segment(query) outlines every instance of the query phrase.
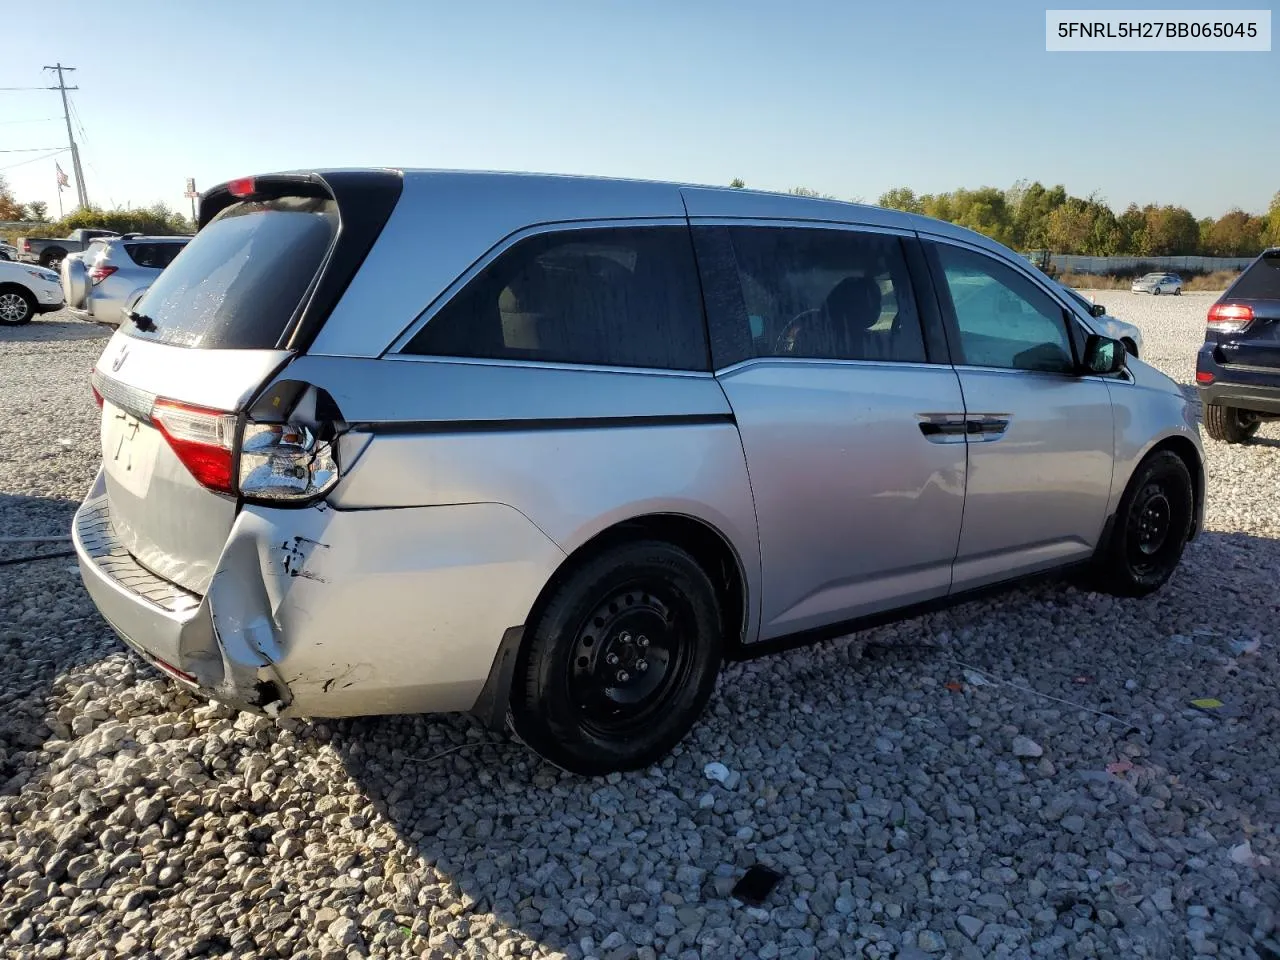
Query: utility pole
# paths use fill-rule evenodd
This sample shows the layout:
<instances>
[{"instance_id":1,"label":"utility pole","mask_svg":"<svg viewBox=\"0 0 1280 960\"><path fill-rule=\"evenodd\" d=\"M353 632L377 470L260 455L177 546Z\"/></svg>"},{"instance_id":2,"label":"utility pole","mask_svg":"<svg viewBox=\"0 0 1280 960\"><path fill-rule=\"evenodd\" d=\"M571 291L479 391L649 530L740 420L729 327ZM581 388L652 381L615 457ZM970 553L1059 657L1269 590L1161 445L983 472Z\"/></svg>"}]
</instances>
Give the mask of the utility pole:
<instances>
[{"instance_id":1,"label":"utility pole","mask_svg":"<svg viewBox=\"0 0 1280 960\"><path fill-rule=\"evenodd\" d=\"M49 88L60 92L63 105L74 174L76 181L77 198L80 207L88 207L88 201L80 159L77 145L74 139L66 94L67 90L78 90L78 86L66 87L63 75L64 71L74 72L75 67L64 67L60 62L53 66L44 66L43 70L56 71L58 78L58 86Z\"/></svg>"}]
</instances>

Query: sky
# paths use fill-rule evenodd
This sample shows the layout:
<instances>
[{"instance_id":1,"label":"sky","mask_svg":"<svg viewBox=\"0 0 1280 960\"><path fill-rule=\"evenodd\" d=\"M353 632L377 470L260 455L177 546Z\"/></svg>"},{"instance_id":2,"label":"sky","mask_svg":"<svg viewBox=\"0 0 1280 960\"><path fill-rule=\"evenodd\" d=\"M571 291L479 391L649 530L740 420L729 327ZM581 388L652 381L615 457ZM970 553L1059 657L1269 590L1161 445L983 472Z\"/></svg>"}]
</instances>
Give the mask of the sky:
<instances>
[{"instance_id":1,"label":"sky","mask_svg":"<svg viewBox=\"0 0 1280 960\"><path fill-rule=\"evenodd\" d=\"M40 4L10 4L5 13L7 51L0 63L0 88L50 84L42 66L60 61L78 69L69 79L89 198L100 206L166 204L185 212L184 180L194 176L200 190L240 175L306 167L401 166L530 170L723 184L738 176L753 188L782 190L797 186L869 203L894 185L929 192L1037 180L1101 198L1118 210L1131 202L1180 203L1202 218L1236 207L1260 213L1280 187L1280 43L1269 53L1046 53L1045 6L1024 0L968 3L711 0L473 0L469 2L312 0L117 0L73 31ZM44 200L58 212L53 158L26 150L67 145L56 91L0 91L0 171L21 201ZM1198 1L1197 8L1245 6ZM66 153L56 159L71 174Z\"/></svg>"}]
</instances>

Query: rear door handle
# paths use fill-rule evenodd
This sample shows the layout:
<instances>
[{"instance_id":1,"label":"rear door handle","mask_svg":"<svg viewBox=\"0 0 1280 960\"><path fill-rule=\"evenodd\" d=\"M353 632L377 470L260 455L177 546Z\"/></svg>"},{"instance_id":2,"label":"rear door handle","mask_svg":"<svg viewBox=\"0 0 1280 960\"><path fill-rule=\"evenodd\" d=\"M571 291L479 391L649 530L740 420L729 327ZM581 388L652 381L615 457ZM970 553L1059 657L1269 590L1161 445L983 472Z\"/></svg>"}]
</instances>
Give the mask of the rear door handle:
<instances>
[{"instance_id":1,"label":"rear door handle","mask_svg":"<svg viewBox=\"0 0 1280 960\"><path fill-rule=\"evenodd\" d=\"M964 414L945 413L943 414L917 414L918 426L921 432L931 443L964 443L968 427Z\"/></svg>"}]
</instances>

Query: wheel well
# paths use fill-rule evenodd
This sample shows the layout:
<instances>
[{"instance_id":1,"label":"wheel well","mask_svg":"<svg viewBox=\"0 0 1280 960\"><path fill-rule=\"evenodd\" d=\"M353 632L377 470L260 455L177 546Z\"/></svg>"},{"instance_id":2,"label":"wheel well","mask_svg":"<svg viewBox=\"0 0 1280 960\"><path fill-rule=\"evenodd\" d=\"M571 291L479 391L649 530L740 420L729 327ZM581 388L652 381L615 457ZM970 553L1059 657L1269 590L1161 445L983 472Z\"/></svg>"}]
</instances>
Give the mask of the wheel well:
<instances>
[{"instance_id":1,"label":"wheel well","mask_svg":"<svg viewBox=\"0 0 1280 960\"><path fill-rule=\"evenodd\" d=\"M740 559L725 537L717 530L703 521L681 514L652 514L626 520L601 531L570 554L543 588L530 611L527 623L533 623L547 599L570 572L591 556L620 543L645 539L660 540L676 545L688 552L706 572L715 589L725 623L725 633L729 654L741 648L746 620L746 601L745 578Z\"/></svg>"},{"instance_id":2,"label":"wheel well","mask_svg":"<svg viewBox=\"0 0 1280 960\"><path fill-rule=\"evenodd\" d=\"M1173 436L1164 439L1155 445L1147 456L1165 450L1175 453L1185 464L1192 481L1195 506L1192 537L1196 535L1202 522L1205 477L1199 454L1193 442L1185 437Z\"/></svg>"},{"instance_id":3,"label":"wheel well","mask_svg":"<svg viewBox=\"0 0 1280 960\"><path fill-rule=\"evenodd\" d=\"M31 291L20 283L10 282L0 283L0 292L11 291L16 291L29 297L34 300L35 298Z\"/></svg>"}]
</instances>

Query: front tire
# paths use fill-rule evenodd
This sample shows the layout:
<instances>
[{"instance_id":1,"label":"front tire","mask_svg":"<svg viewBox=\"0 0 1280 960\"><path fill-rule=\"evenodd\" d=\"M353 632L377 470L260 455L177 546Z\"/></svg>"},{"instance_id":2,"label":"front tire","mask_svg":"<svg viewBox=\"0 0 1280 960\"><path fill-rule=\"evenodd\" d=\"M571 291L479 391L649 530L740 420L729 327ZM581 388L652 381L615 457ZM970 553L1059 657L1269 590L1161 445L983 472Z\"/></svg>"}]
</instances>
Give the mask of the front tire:
<instances>
[{"instance_id":1,"label":"front tire","mask_svg":"<svg viewBox=\"0 0 1280 960\"><path fill-rule=\"evenodd\" d=\"M1182 292L1182 287L1175 287L1173 294L1176 296L1180 296Z\"/></svg>"},{"instance_id":2,"label":"front tire","mask_svg":"<svg viewBox=\"0 0 1280 960\"><path fill-rule=\"evenodd\" d=\"M688 733L703 711L713 691L722 656L723 621L713 584L701 567L686 551L662 541L640 541L607 548L575 568L557 585L532 623L516 663L511 692L509 720L517 736L544 759L572 773L591 776L646 767L663 757Z\"/></svg>"},{"instance_id":3,"label":"front tire","mask_svg":"<svg viewBox=\"0 0 1280 960\"><path fill-rule=\"evenodd\" d=\"M1194 490L1190 473L1185 462L1173 451L1163 450L1148 456L1135 470L1118 509L1109 539L1097 559L1094 586L1100 591L1121 596L1138 597L1152 593L1167 582L1179 563L1189 535L1194 511Z\"/></svg>"},{"instance_id":4,"label":"front tire","mask_svg":"<svg viewBox=\"0 0 1280 960\"><path fill-rule=\"evenodd\" d=\"M1224 442L1237 444L1246 443L1258 432L1260 421L1246 411L1240 409L1219 404L1205 404L1203 412L1203 422L1206 431L1211 438Z\"/></svg>"},{"instance_id":5,"label":"front tire","mask_svg":"<svg viewBox=\"0 0 1280 960\"><path fill-rule=\"evenodd\" d=\"M12 286L0 289L0 325L22 325L30 322L35 315L37 307L36 299L30 292L20 287Z\"/></svg>"},{"instance_id":6,"label":"front tire","mask_svg":"<svg viewBox=\"0 0 1280 960\"><path fill-rule=\"evenodd\" d=\"M1151 292L1153 296L1159 296L1161 292L1159 286L1154 286Z\"/></svg>"}]
</instances>

